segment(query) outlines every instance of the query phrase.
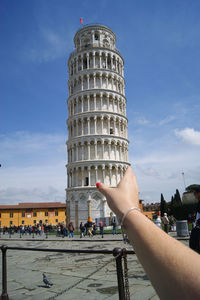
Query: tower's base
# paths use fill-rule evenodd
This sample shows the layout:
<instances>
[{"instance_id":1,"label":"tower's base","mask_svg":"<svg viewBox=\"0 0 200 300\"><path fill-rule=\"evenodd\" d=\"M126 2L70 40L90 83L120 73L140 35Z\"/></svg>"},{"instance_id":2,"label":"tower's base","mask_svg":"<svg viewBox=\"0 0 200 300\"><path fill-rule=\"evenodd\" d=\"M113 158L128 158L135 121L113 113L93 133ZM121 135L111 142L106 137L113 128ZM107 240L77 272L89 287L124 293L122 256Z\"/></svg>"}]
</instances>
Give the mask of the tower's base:
<instances>
[{"instance_id":1,"label":"tower's base","mask_svg":"<svg viewBox=\"0 0 200 300\"><path fill-rule=\"evenodd\" d=\"M66 189L66 202L67 206L66 215L66 221L67 225L70 221L73 221L76 231L79 227L80 222L86 223L88 220L88 218L92 218L93 222L95 222L95 219L99 219L99 218L103 219L107 217L112 217L112 213L110 209L107 204L106 198L102 194L97 191L96 187L84 187L80 188L76 188L70 189L71 188Z\"/></svg>"}]
</instances>

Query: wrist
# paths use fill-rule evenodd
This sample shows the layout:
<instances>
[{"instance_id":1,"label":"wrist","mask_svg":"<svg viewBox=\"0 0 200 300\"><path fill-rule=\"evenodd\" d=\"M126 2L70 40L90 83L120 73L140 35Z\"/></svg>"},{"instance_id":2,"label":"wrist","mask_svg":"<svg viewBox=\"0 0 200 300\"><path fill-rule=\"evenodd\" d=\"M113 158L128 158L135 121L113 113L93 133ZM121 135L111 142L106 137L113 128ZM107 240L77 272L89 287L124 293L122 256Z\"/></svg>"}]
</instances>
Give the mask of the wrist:
<instances>
[{"instance_id":1,"label":"wrist","mask_svg":"<svg viewBox=\"0 0 200 300\"><path fill-rule=\"evenodd\" d=\"M131 207L124 212L121 216L121 218L119 218L119 222L121 226L124 226L124 223L129 214L133 212L137 212L140 213L140 211L139 207L135 206L134 206L132 207Z\"/></svg>"}]
</instances>

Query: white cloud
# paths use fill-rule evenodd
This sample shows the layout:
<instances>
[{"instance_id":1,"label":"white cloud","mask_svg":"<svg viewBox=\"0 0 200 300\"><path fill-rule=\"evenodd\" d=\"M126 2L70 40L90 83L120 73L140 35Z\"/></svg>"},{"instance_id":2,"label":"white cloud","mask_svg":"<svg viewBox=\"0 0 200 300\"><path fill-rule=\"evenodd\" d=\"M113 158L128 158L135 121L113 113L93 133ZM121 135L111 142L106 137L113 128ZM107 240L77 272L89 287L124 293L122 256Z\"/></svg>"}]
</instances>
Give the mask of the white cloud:
<instances>
[{"instance_id":1,"label":"white cloud","mask_svg":"<svg viewBox=\"0 0 200 300\"><path fill-rule=\"evenodd\" d=\"M168 116L160 121L159 124L160 126L161 124L161 126L169 123L175 120L177 118L175 116L171 115L172 116Z\"/></svg>"},{"instance_id":2,"label":"white cloud","mask_svg":"<svg viewBox=\"0 0 200 300\"><path fill-rule=\"evenodd\" d=\"M192 145L196 145L200 146L200 131L196 131L192 128L186 128L182 130L180 130L176 129L175 131L175 135L179 137L185 142Z\"/></svg>"},{"instance_id":3,"label":"white cloud","mask_svg":"<svg viewBox=\"0 0 200 300\"><path fill-rule=\"evenodd\" d=\"M137 118L136 121L139 125L146 125L150 123L150 121L143 117L139 118Z\"/></svg>"},{"instance_id":4,"label":"white cloud","mask_svg":"<svg viewBox=\"0 0 200 300\"><path fill-rule=\"evenodd\" d=\"M31 60L35 62L46 62L51 61L63 56L72 49L72 45L71 45L67 42L73 40L73 33L64 32L64 33L54 31L54 30L42 28L39 32L37 38L38 36L38 41L34 45L32 40L26 47L25 51L26 52L22 55Z\"/></svg>"},{"instance_id":5,"label":"white cloud","mask_svg":"<svg viewBox=\"0 0 200 300\"><path fill-rule=\"evenodd\" d=\"M67 162L67 154L65 142L67 138L61 134L46 134L23 132L17 132L7 136L1 135L0 139L1 159L2 166L0 172L1 179L0 180L0 203L3 204L23 202L32 202L65 201L65 191L67 179L65 165Z\"/></svg>"}]
</instances>

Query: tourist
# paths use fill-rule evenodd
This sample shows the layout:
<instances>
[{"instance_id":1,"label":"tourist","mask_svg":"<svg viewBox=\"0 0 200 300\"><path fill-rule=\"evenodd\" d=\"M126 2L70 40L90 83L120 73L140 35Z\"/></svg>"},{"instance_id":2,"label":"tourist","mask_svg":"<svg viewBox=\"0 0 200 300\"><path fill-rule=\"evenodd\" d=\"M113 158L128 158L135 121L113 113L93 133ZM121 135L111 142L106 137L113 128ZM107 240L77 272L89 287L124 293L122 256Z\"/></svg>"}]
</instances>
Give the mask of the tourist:
<instances>
[{"instance_id":1,"label":"tourist","mask_svg":"<svg viewBox=\"0 0 200 300\"><path fill-rule=\"evenodd\" d=\"M167 213L164 213L164 215L162 219L162 221L164 225L164 230L167 234L169 230L169 220L167 216Z\"/></svg>"},{"instance_id":2,"label":"tourist","mask_svg":"<svg viewBox=\"0 0 200 300\"><path fill-rule=\"evenodd\" d=\"M170 230L174 232L176 231L176 220L174 216L172 214L171 216L170 214L169 219Z\"/></svg>"},{"instance_id":3,"label":"tourist","mask_svg":"<svg viewBox=\"0 0 200 300\"><path fill-rule=\"evenodd\" d=\"M117 226L115 218L113 218L112 222L113 230L112 232L114 234L112 235L117 234Z\"/></svg>"},{"instance_id":4,"label":"tourist","mask_svg":"<svg viewBox=\"0 0 200 300\"><path fill-rule=\"evenodd\" d=\"M69 234L69 238L72 237L73 239L74 235L74 228L73 223L71 220L68 226Z\"/></svg>"},{"instance_id":5,"label":"tourist","mask_svg":"<svg viewBox=\"0 0 200 300\"><path fill-rule=\"evenodd\" d=\"M190 299L195 300L200 299L200 262L199 255L188 247L170 236L163 231L141 213L139 207L139 200L138 198L139 192L135 175L132 171L131 167L128 167L124 176L116 188L111 188L102 183L97 183L97 187L99 190L107 199L108 204L110 208L116 215L118 220L123 226L127 232L130 242L133 246L134 250L146 273L157 293L160 299Z\"/></svg>"},{"instance_id":6,"label":"tourist","mask_svg":"<svg viewBox=\"0 0 200 300\"><path fill-rule=\"evenodd\" d=\"M93 223L91 218L89 218L87 223L88 233L89 237L92 237L93 235L92 230L93 232Z\"/></svg>"},{"instance_id":7,"label":"tourist","mask_svg":"<svg viewBox=\"0 0 200 300\"><path fill-rule=\"evenodd\" d=\"M197 209L196 213L196 217L195 224L197 220L200 219L200 185L195 185L197 184L193 185L190 189L191 192L193 192L194 196L198 201Z\"/></svg>"},{"instance_id":8,"label":"tourist","mask_svg":"<svg viewBox=\"0 0 200 300\"><path fill-rule=\"evenodd\" d=\"M101 220L99 223L100 234L102 237L103 239L103 222Z\"/></svg>"},{"instance_id":9,"label":"tourist","mask_svg":"<svg viewBox=\"0 0 200 300\"><path fill-rule=\"evenodd\" d=\"M196 222L196 226L192 229L190 237L189 244L190 248L194 250L198 253L200 254L200 220L199 218Z\"/></svg>"},{"instance_id":10,"label":"tourist","mask_svg":"<svg viewBox=\"0 0 200 300\"><path fill-rule=\"evenodd\" d=\"M80 238L84 237L85 227L83 224L83 222L81 222L79 227L80 231Z\"/></svg>"},{"instance_id":11,"label":"tourist","mask_svg":"<svg viewBox=\"0 0 200 300\"><path fill-rule=\"evenodd\" d=\"M160 216L158 215L155 221L155 224L160 228L162 228L162 224Z\"/></svg>"}]
</instances>

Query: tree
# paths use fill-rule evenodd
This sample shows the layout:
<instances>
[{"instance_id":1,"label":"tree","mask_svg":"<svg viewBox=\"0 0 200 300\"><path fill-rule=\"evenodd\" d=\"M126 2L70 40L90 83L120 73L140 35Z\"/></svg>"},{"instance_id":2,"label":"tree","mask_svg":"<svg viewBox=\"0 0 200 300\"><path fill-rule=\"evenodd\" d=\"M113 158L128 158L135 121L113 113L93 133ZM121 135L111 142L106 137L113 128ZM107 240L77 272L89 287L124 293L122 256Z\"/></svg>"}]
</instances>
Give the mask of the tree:
<instances>
[{"instance_id":1,"label":"tree","mask_svg":"<svg viewBox=\"0 0 200 300\"><path fill-rule=\"evenodd\" d=\"M160 205L161 217L165 216L164 215L164 213L168 213L168 207L166 202L162 193L161 194L161 200Z\"/></svg>"},{"instance_id":2,"label":"tree","mask_svg":"<svg viewBox=\"0 0 200 300\"><path fill-rule=\"evenodd\" d=\"M174 196L171 197L170 208L170 214L173 215L174 215L174 210L175 202L174 204L175 200L174 202Z\"/></svg>"},{"instance_id":3,"label":"tree","mask_svg":"<svg viewBox=\"0 0 200 300\"><path fill-rule=\"evenodd\" d=\"M176 189L176 192L174 196L174 201L176 205L181 206L182 204L182 203L179 191L180 190Z\"/></svg>"},{"instance_id":4,"label":"tree","mask_svg":"<svg viewBox=\"0 0 200 300\"><path fill-rule=\"evenodd\" d=\"M193 184L188 186L184 189L189 192L190 191L197 186L199 185L197 184Z\"/></svg>"}]
</instances>

